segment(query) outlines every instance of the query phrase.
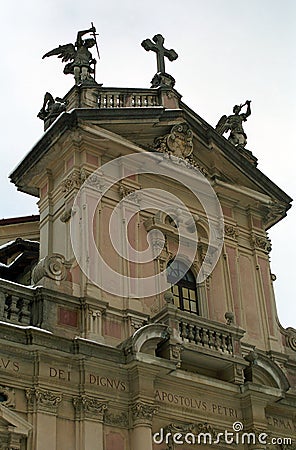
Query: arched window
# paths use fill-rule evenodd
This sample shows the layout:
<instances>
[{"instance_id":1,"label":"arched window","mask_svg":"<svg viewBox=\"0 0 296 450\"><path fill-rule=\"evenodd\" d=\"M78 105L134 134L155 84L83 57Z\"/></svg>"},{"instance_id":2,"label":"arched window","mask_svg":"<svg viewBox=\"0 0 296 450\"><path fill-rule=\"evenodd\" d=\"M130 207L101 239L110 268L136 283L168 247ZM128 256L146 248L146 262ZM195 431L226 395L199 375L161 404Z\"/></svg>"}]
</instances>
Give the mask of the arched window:
<instances>
[{"instance_id":1,"label":"arched window","mask_svg":"<svg viewBox=\"0 0 296 450\"><path fill-rule=\"evenodd\" d=\"M196 285L196 281L194 276L191 270L187 270L187 266L182 262L178 260L174 260L168 264L168 274L167 278L168 282L172 284L171 288L174 298L174 304L181 310L197 314L199 314L198 302Z\"/></svg>"}]
</instances>

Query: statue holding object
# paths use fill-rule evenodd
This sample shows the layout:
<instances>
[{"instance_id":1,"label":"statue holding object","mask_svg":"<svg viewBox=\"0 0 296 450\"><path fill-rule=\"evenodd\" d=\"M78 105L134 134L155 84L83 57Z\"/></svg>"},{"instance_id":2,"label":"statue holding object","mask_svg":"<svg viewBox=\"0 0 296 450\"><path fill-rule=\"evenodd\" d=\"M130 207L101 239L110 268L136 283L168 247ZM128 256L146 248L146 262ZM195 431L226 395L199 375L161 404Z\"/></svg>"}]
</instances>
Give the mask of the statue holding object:
<instances>
[{"instance_id":1,"label":"statue holding object","mask_svg":"<svg viewBox=\"0 0 296 450\"><path fill-rule=\"evenodd\" d=\"M252 101L248 100L243 104L234 106L233 111L234 114L229 116L223 115L216 126L216 131L222 135L230 130L230 134L228 139L232 144L236 146L245 147L247 141L247 137L244 131L242 124L251 114L251 110L250 105ZM239 114L244 106L248 106L246 112Z\"/></svg>"},{"instance_id":2,"label":"statue holding object","mask_svg":"<svg viewBox=\"0 0 296 450\"><path fill-rule=\"evenodd\" d=\"M96 30L93 25L90 29L79 31L76 38L75 46L73 43L62 45L46 53L42 58L53 56L55 55L62 59L62 62L70 61L64 68L64 74L73 74L75 79L75 84L77 85L86 81L90 81L94 82L94 79L91 74L95 74L95 69L96 61L93 57L89 49L95 46L97 49L96 34ZM83 39L83 36L88 33L92 33L93 37L91 38Z\"/></svg>"}]
</instances>

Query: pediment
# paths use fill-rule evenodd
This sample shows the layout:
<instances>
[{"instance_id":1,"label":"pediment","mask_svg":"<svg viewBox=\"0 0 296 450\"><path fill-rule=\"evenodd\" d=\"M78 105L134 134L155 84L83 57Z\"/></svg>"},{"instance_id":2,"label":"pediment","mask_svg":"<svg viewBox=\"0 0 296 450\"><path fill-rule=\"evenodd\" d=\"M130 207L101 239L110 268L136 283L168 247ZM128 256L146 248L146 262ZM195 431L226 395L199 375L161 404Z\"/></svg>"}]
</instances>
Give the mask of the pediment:
<instances>
[{"instance_id":1,"label":"pediment","mask_svg":"<svg viewBox=\"0 0 296 450\"><path fill-rule=\"evenodd\" d=\"M11 433L15 433L24 437L28 437L29 434L32 429L32 425L24 419L17 413L7 408L0 404L0 423L1 431L6 430Z\"/></svg>"},{"instance_id":2,"label":"pediment","mask_svg":"<svg viewBox=\"0 0 296 450\"><path fill-rule=\"evenodd\" d=\"M91 149L100 155L105 154L108 159L132 152L161 151L167 146L170 154L183 157L204 172L219 195L231 198L245 208L262 206L262 214L266 219L266 228L268 228L285 216L290 206L291 198L286 194L258 169L254 161L219 134L213 127L182 103L178 109L169 109L159 106L143 108L118 108L94 109L79 108L63 114L49 129L11 176L12 181L23 191L39 196L38 181L40 174L47 170L52 170L61 160L64 152L69 160L69 153L74 150L75 145ZM187 129L188 141L183 141L181 151L171 137L180 125Z\"/></svg>"}]
</instances>

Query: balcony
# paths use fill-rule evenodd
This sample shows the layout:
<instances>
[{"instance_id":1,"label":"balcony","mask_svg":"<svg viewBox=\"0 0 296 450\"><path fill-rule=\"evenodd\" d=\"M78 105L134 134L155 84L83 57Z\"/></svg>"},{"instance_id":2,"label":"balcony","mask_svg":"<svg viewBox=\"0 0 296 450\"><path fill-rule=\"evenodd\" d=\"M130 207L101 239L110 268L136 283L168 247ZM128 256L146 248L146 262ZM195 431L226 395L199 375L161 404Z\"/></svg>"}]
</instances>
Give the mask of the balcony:
<instances>
[{"instance_id":1,"label":"balcony","mask_svg":"<svg viewBox=\"0 0 296 450\"><path fill-rule=\"evenodd\" d=\"M51 332L55 331L62 336L70 336L78 334L80 327L80 312L81 310L80 299L53 291L40 286L30 287L9 281L0 279L0 321L23 328L33 327L40 328Z\"/></svg>"},{"instance_id":2,"label":"balcony","mask_svg":"<svg viewBox=\"0 0 296 450\"><path fill-rule=\"evenodd\" d=\"M168 326L171 331L171 337L170 342L165 344L159 351L159 356L169 357L168 347L181 346L182 350L180 354L180 367L186 370L219 379L234 382L240 384L243 380L243 370L247 365L242 356L241 349L241 340L245 331L232 324L228 325L199 316L182 311L172 304L168 304L154 317L153 321L157 323L162 323Z\"/></svg>"}]
</instances>

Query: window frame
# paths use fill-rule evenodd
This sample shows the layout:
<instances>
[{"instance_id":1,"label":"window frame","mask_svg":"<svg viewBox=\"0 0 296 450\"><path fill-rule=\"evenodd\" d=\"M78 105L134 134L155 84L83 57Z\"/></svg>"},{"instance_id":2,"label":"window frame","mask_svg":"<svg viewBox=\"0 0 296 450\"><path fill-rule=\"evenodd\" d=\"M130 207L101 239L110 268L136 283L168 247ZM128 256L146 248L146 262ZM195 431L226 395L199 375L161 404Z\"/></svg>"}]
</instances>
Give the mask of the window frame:
<instances>
[{"instance_id":1,"label":"window frame","mask_svg":"<svg viewBox=\"0 0 296 450\"><path fill-rule=\"evenodd\" d=\"M171 285L171 290L173 294L174 304L182 311L192 314L200 315L199 300L197 292L197 288L194 275L190 268L183 274L183 276L178 282L174 283L172 277L168 274L167 280ZM180 276L180 266L184 264L179 260L174 260L168 264L168 269L171 264L178 264L178 267L173 269L174 272L179 271ZM183 294L187 291L187 297ZM192 307L193 303L196 306Z\"/></svg>"}]
</instances>

